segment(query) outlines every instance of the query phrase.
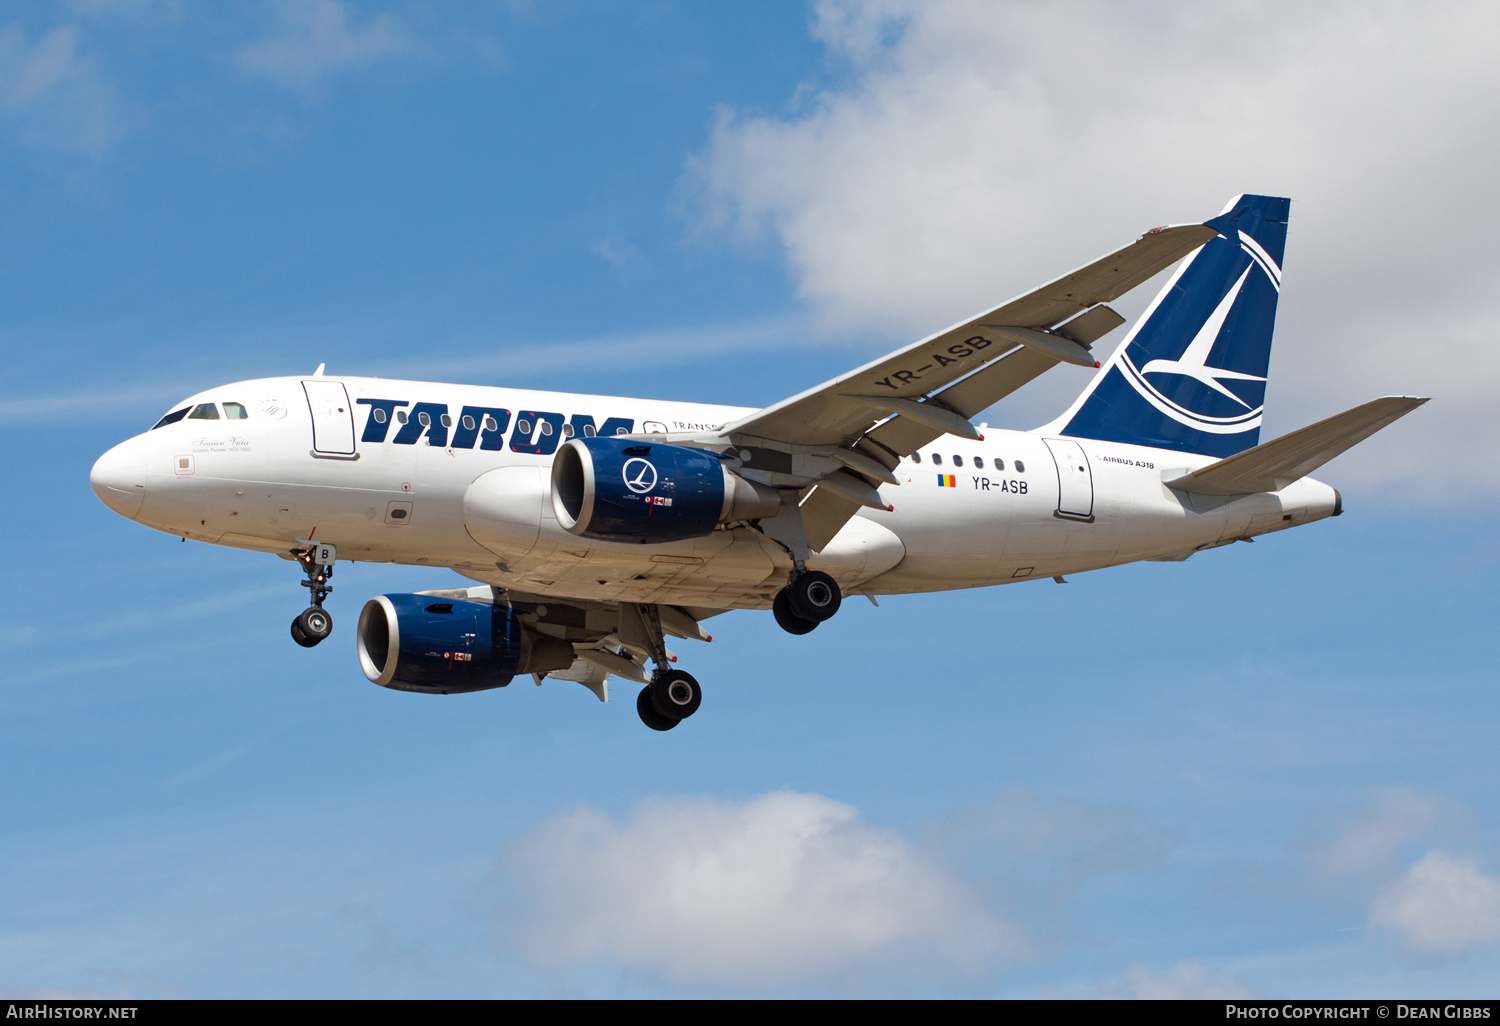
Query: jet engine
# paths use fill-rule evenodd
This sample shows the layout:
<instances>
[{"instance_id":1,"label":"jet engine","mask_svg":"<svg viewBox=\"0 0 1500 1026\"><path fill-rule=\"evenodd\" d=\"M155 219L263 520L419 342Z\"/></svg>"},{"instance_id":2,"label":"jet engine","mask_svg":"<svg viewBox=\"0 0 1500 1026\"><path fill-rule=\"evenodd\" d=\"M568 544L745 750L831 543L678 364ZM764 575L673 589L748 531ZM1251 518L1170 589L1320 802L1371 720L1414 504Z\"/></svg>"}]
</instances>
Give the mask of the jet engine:
<instances>
[{"instance_id":1,"label":"jet engine","mask_svg":"<svg viewBox=\"0 0 1500 1026\"><path fill-rule=\"evenodd\" d=\"M428 693L461 693L506 686L518 674L564 669L572 665L575 657L571 644L536 632L523 625L510 604L457 600L418 594L386 594L369 599L361 613L357 630L357 650L363 673L373 682L392 689Z\"/></svg>"},{"instance_id":2,"label":"jet engine","mask_svg":"<svg viewBox=\"0 0 1500 1026\"><path fill-rule=\"evenodd\" d=\"M603 437L574 438L559 448L554 458L551 483L552 508L560 525L572 534L597 539L645 543L683 540L708 535L717 524L775 516L782 502L776 490L737 476L714 454L697 449Z\"/></svg>"}]
</instances>

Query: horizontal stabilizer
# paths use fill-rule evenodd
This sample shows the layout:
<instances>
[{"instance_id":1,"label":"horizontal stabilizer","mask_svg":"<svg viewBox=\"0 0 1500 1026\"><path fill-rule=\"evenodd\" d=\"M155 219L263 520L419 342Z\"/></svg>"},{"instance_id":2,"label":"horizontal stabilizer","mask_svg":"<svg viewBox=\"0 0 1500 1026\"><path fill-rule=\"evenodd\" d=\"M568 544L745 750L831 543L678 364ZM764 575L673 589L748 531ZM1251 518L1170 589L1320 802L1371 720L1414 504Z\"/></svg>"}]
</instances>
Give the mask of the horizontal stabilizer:
<instances>
[{"instance_id":1,"label":"horizontal stabilizer","mask_svg":"<svg viewBox=\"0 0 1500 1026\"><path fill-rule=\"evenodd\" d=\"M1188 493L1223 496L1276 491L1307 475L1361 441L1427 402L1427 398L1388 395L1219 461L1197 471L1163 481L1168 487Z\"/></svg>"}]
</instances>

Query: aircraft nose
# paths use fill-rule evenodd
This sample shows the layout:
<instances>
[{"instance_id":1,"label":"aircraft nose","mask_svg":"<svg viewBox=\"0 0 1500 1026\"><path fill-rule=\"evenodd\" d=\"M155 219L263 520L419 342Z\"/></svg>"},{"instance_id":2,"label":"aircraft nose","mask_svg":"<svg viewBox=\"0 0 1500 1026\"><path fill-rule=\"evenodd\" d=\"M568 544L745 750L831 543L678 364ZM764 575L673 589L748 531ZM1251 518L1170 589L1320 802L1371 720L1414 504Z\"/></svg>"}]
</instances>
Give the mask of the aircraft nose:
<instances>
[{"instance_id":1,"label":"aircraft nose","mask_svg":"<svg viewBox=\"0 0 1500 1026\"><path fill-rule=\"evenodd\" d=\"M141 439L135 437L110 449L97 460L90 473L90 484L95 494L105 505L126 518L135 519L144 502L146 481L146 448Z\"/></svg>"}]
</instances>

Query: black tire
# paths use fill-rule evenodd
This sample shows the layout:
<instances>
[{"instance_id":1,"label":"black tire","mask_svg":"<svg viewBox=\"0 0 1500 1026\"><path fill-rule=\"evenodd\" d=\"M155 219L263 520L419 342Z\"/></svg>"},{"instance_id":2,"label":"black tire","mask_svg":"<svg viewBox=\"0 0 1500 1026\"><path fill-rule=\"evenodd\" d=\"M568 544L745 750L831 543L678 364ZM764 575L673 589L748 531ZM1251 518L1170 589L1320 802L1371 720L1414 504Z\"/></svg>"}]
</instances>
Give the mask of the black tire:
<instances>
[{"instance_id":1,"label":"black tire","mask_svg":"<svg viewBox=\"0 0 1500 1026\"><path fill-rule=\"evenodd\" d=\"M841 592L833 578L824 572L814 570L802 573L792 580L787 587L790 609L802 619L818 623L828 620L838 612L841 604Z\"/></svg>"},{"instance_id":2,"label":"black tire","mask_svg":"<svg viewBox=\"0 0 1500 1026\"><path fill-rule=\"evenodd\" d=\"M697 711L701 703L701 688L693 676L682 670L671 669L658 674L649 687L651 702L656 712L669 719L680 720L688 718Z\"/></svg>"},{"instance_id":3,"label":"black tire","mask_svg":"<svg viewBox=\"0 0 1500 1026\"><path fill-rule=\"evenodd\" d=\"M310 648L316 646L321 639L309 638L302 629L301 624L301 618L300 615L292 621L290 631L292 637L297 644L305 648Z\"/></svg>"},{"instance_id":4,"label":"black tire","mask_svg":"<svg viewBox=\"0 0 1500 1026\"><path fill-rule=\"evenodd\" d=\"M783 588L776 595L773 601L773 614L779 626L788 633L795 635L804 635L814 630L818 625L816 621L807 620L795 614L791 609L787 589Z\"/></svg>"},{"instance_id":5,"label":"black tire","mask_svg":"<svg viewBox=\"0 0 1500 1026\"><path fill-rule=\"evenodd\" d=\"M308 638L307 647L315 645L328 637L331 633L333 625L331 615L321 607L311 606L298 615L294 622L300 629L301 634Z\"/></svg>"},{"instance_id":6,"label":"black tire","mask_svg":"<svg viewBox=\"0 0 1500 1026\"><path fill-rule=\"evenodd\" d=\"M667 731L677 726L679 721L663 716L656 711L650 695L651 689L649 685L640 691L637 701L637 708L638 714L645 725L656 731Z\"/></svg>"}]
</instances>

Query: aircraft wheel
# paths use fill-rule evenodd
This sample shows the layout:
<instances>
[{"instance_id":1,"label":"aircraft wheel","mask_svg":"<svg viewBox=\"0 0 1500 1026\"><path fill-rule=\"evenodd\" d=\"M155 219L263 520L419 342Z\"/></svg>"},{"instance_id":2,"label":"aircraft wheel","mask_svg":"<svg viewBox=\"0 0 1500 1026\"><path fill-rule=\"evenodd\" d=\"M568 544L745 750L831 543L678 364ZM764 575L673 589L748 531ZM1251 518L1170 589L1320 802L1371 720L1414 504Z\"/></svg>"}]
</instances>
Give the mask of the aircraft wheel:
<instances>
[{"instance_id":1,"label":"aircraft wheel","mask_svg":"<svg viewBox=\"0 0 1500 1026\"><path fill-rule=\"evenodd\" d=\"M290 631L292 637L295 642L302 647L309 648L319 644L317 640L309 638L303 631L300 625L300 617L293 620L291 624Z\"/></svg>"},{"instance_id":2,"label":"aircraft wheel","mask_svg":"<svg viewBox=\"0 0 1500 1026\"><path fill-rule=\"evenodd\" d=\"M693 676L682 670L671 669L658 674L649 687L651 702L656 712L669 719L682 720L694 714L701 703L701 688Z\"/></svg>"},{"instance_id":3,"label":"aircraft wheel","mask_svg":"<svg viewBox=\"0 0 1500 1026\"><path fill-rule=\"evenodd\" d=\"M330 635L332 628L332 617L321 607L314 606L306 609L294 619L291 628L292 635L299 645L310 648L318 644Z\"/></svg>"},{"instance_id":4,"label":"aircraft wheel","mask_svg":"<svg viewBox=\"0 0 1500 1026\"><path fill-rule=\"evenodd\" d=\"M651 688L649 684L640 691L637 701L637 710L638 714L645 725L656 731L666 731L674 728L681 721L664 716L656 711L651 696Z\"/></svg>"},{"instance_id":5,"label":"aircraft wheel","mask_svg":"<svg viewBox=\"0 0 1500 1026\"><path fill-rule=\"evenodd\" d=\"M773 614L779 626L788 633L795 635L805 635L815 629L818 625L816 621L804 619L792 611L789 600L787 588L777 592L773 601Z\"/></svg>"},{"instance_id":6,"label":"aircraft wheel","mask_svg":"<svg viewBox=\"0 0 1500 1026\"><path fill-rule=\"evenodd\" d=\"M802 619L818 623L829 619L837 613L841 604L841 593L837 584L831 576L823 572L814 570L805 572L795 577L787 586L790 609Z\"/></svg>"}]
</instances>

